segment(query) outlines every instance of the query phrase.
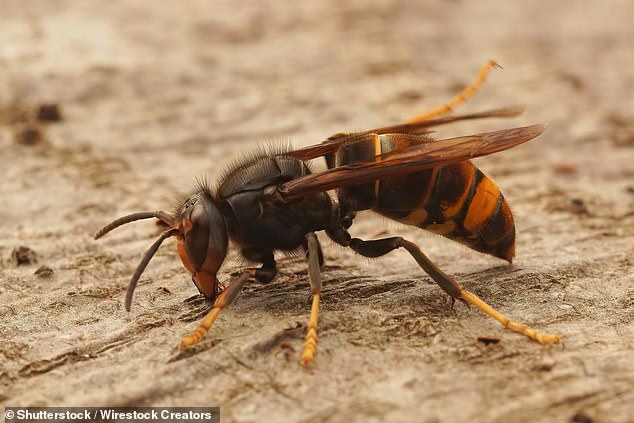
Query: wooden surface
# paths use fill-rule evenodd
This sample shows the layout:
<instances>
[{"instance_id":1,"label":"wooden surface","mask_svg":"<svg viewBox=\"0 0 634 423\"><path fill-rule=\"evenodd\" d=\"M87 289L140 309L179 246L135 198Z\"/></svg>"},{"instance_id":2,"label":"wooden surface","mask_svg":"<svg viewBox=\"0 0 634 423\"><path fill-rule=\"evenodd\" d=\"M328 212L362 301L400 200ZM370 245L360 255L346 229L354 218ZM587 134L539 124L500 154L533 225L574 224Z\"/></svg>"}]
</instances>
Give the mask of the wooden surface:
<instances>
[{"instance_id":1,"label":"wooden surface","mask_svg":"<svg viewBox=\"0 0 634 423\"><path fill-rule=\"evenodd\" d=\"M632 262L634 255L634 83L632 2L465 2L334 2L170 2L23 2L0 0L0 357L0 403L6 405L220 405L223 422L437 422L634 421L634 292ZM469 112L517 104L527 106L521 118L466 123L438 130L441 137L546 122L549 129L536 141L476 162L500 185L514 212L518 229L517 258L513 266L417 230L363 215L351 230L357 236L376 237L388 232L417 241L440 266L509 317L562 336L564 344L544 347L510 332L476 310L457 303L453 309L443 292L401 251L371 262L333 245L321 236L326 256L317 361L309 371L297 365L310 309L306 265L298 258L281 260L281 274L271 285L249 284L231 309L221 314L208 337L190 354L177 354L176 345L210 306L202 300L185 301L197 292L179 261L173 241L166 242L141 279L130 314L123 309L124 289L143 252L161 230L150 222L132 224L95 243L90 236L98 227L125 213L171 207L174 197L192 188L195 176L207 175L213 179L227 161L263 141L293 141L296 146L312 144L333 133L395 124L446 101L474 78L480 66L491 57L505 68L492 74L482 92L459 110ZM43 102L59 103L63 121L42 124L47 143L33 146L14 144L15 114ZM20 245L33 249L38 262L17 266L11 259L11 251ZM235 258L224 266L223 280L242 266ZM477 337L499 338L498 344L484 345Z\"/></svg>"}]
</instances>

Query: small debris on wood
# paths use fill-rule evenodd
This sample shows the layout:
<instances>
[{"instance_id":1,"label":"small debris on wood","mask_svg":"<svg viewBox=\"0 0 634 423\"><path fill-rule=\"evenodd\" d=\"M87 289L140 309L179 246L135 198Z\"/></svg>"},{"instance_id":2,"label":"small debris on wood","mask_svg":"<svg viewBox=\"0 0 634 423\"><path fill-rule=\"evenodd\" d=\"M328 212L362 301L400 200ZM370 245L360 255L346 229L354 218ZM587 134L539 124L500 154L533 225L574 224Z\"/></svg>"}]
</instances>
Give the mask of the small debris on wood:
<instances>
[{"instance_id":1,"label":"small debris on wood","mask_svg":"<svg viewBox=\"0 0 634 423\"><path fill-rule=\"evenodd\" d=\"M486 345L494 344L498 344L500 341L500 339L498 338L486 337L479 337L478 336L477 341L482 343Z\"/></svg>"},{"instance_id":2,"label":"small debris on wood","mask_svg":"<svg viewBox=\"0 0 634 423\"><path fill-rule=\"evenodd\" d=\"M46 265L41 265L34 273L35 275L41 278L49 278L53 273L53 269Z\"/></svg>"},{"instance_id":3,"label":"small debris on wood","mask_svg":"<svg viewBox=\"0 0 634 423\"><path fill-rule=\"evenodd\" d=\"M20 246L14 248L11 254L11 258L14 264L17 266L25 264L31 264L37 261L36 257L36 253L30 248L26 246Z\"/></svg>"},{"instance_id":4,"label":"small debris on wood","mask_svg":"<svg viewBox=\"0 0 634 423\"><path fill-rule=\"evenodd\" d=\"M550 371L554 368L555 364L555 361L551 359L544 359L544 360L534 366L533 367L532 369L536 371L542 371L546 372Z\"/></svg>"},{"instance_id":5,"label":"small debris on wood","mask_svg":"<svg viewBox=\"0 0 634 423\"><path fill-rule=\"evenodd\" d=\"M396 95L396 99L405 102L420 102L423 97L423 95L419 92L415 90L406 90L402 91Z\"/></svg>"},{"instance_id":6,"label":"small debris on wood","mask_svg":"<svg viewBox=\"0 0 634 423\"><path fill-rule=\"evenodd\" d=\"M295 352L295 350L291 344L287 342L281 342L279 345L280 348L283 349L287 349L293 352Z\"/></svg>"},{"instance_id":7,"label":"small debris on wood","mask_svg":"<svg viewBox=\"0 0 634 423\"><path fill-rule=\"evenodd\" d=\"M574 198L570 200L570 207L569 211L573 213L574 214L585 215L589 215L589 212L587 208L583 199L578 198Z\"/></svg>"},{"instance_id":8,"label":"small debris on wood","mask_svg":"<svg viewBox=\"0 0 634 423\"><path fill-rule=\"evenodd\" d=\"M585 89L587 84L583 78L575 73L564 71L565 72L560 72L559 77L562 81L568 84L569 86L578 91L581 91Z\"/></svg>"},{"instance_id":9,"label":"small debris on wood","mask_svg":"<svg viewBox=\"0 0 634 423\"><path fill-rule=\"evenodd\" d=\"M44 122L59 122L62 120L62 116L59 105L55 103L41 103L36 109L35 118L36 116L37 121Z\"/></svg>"},{"instance_id":10,"label":"small debris on wood","mask_svg":"<svg viewBox=\"0 0 634 423\"><path fill-rule=\"evenodd\" d=\"M576 165L568 163L559 163L554 165L553 165L552 169L555 174L570 176L576 174L578 169Z\"/></svg>"},{"instance_id":11,"label":"small debris on wood","mask_svg":"<svg viewBox=\"0 0 634 423\"><path fill-rule=\"evenodd\" d=\"M17 144L29 146L32 146L44 143L45 139L43 128L35 122L25 122L16 124L13 129L14 141Z\"/></svg>"},{"instance_id":12,"label":"small debris on wood","mask_svg":"<svg viewBox=\"0 0 634 423\"><path fill-rule=\"evenodd\" d=\"M287 362L291 362L293 359L293 354L295 353L295 349L290 343L286 342L282 342L279 344L280 350L274 354L276 355L276 356L281 353Z\"/></svg>"},{"instance_id":13,"label":"small debris on wood","mask_svg":"<svg viewBox=\"0 0 634 423\"><path fill-rule=\"evenodd\" d=\"M582 412L578 412L570 419L571 423L594 423L594 419L593 419Z\"/></svg>"},{"instance_id":14,"label":"small debris on wood","mask_svg":"<svg viewBox=\"0 0 634 423\"><path fill-rule=\"evenodd\" d=\"M584 199L575 197L571 198L562 196L562 198L558 198L546 206L546 209L551 212L564 212L582 216L593 216L589 209L588 210L587 204Z\"/></svg>"},{"instance_id":15,"label":"small debris on wood","mask_svg":"<svg viewBox=\"0 0 634 423\"><path fill-rule=\"evenodd\" d=\"M297 321L294 326L286 328L276 333L269 339L252 346L252 354L260 354L268 352L279 346L282 351L288 351L288 349L281 345L286 344L290 345L286 340L293 339L303 339L306 327Z\"/></svg>"}]
</instances>

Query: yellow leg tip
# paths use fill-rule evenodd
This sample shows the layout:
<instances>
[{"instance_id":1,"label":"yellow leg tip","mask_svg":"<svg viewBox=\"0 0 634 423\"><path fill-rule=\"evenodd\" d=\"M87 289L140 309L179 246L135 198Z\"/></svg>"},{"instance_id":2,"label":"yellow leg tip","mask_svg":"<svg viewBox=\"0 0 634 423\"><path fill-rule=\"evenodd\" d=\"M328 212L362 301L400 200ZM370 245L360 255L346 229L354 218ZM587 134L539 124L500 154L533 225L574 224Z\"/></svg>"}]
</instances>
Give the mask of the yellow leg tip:
<instances>
[{"instance_id":1,"label":"yellow leg tip","mask_svg":"<svg viewBox=\"0 0 634 423\"><path fill-rule=\"evenodd\" d=\"M317 336L315 328L310 328L307 335L304 346L302 354L300 358L300 364L305 366L313 362L317 352Z\"/></svg>"},{"instance_id":2,"label":"yellow leg tip","mask_svg":"<svg viewBox=\"0 0 634 423\"><path fill-rule=\"evenodd\" d=\"M523 335L541 344L558 344L561 340L559 336L550 334L543 334L523 324L514 322L495 310L476 295L463 289L461 290L459 299L473 305L486 314L498 321L505 327Z\"/></svg>"},{"instance_id":3,"label":"yellow leg tip","mask_svg":"<svg viewBox=\"0 0 634 423\"><path fill-rule=\"evenodd\" d=\"M188 335L182 338L179 345L180 349L184 350L189 348L197 343L198 342L193 339L193 337Z\"/></svg>"},{"instance_id":4,"label":"yellow leg tip","mask_svg":"<svg viewBox=\"0 0 634 423\"><path fill-rule=\"evenodd\" d=\"M182 338L180 344L180 348L185 349L193 346L197 344L204 338L216 319L221 310L221 307L217 307L215 306L202 321L198 327L188 335Z\"/></svg>"},{"instance_id":5,"label":"yellow leg tip","mask_svg":"<svg viewBox=\"0 0 634 423\"><path fill-rule=\"evenodd\" d=\"M317 352L317 320L320 296L318 293L313 296L313 303L311 311L311 315L305 339L305 343L299 362L301 365L306 366L313 362Z\"/></svg>"},{"instance_id":6,"label":"yellow leg tip","mask_svg":"<svg viewBox=\"0 0 634 423\"><path fill-rule=\"evenodd\" d=\"M535 336L536 341L542 344L557 344L561 342L561 338L559 336L551 334L537 334L536 338Z\"/></svg>"},{"instance_id":7,"label":"yellow leg tip","mask_svg":"<svg viewBox=\"0 0 634 423\"><path fill-rule=\"evenodd\" d=\"M189 335L186 336L181 339L180 346L181 349L186 349L191 347L199 343L203 339L207 332L205 329L199 326Z\"/></svg>"},{"instance_id":8,"label":"yellow leg tip","mask_svg":"<svg viewBox=\"0 0 634 423\"><path fill-rule=\"evenodd\" d=\"M503 69L503 67L497 62L495 60L489 59L482 69L484 71L488 71L488 69L496 68L501 69Z\"/></svg>"},{"instance_id":9,"label":"yellow leg tip","mask_svg":"<svg viewBox=\"0 0 634 423\"><path fill-rule=\"evenodd\" d=\"M306 347L303 352L301 356L299 361L301 365L306 366L310 365L314 360L316 353L316 349L314 348L308 348Z\"/></svg>"}]
</instances>

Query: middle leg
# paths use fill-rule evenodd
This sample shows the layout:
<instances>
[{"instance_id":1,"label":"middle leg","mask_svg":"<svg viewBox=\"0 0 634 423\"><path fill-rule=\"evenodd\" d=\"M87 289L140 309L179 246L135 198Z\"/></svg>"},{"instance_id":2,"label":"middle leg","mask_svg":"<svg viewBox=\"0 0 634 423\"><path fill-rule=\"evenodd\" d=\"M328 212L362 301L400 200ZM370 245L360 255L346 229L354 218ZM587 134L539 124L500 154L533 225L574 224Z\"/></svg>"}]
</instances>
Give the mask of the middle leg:
<instances>
[{"instance_id":1,"label":"middle leg","mask_svg":"<svg viewBox=\"0 0 634 423\"><path fill-rule=\"evenodd\" d=\"M305 339L305 344L300 359L300 364L307 365L313 361L317 351L317 331L319 304L322 285L320 271L320 248L318 240L315 234L312 232L306 235L306 245L308 264L308 271L311 288L312 302L311 314Z\"/></svg>"}]
</instances>

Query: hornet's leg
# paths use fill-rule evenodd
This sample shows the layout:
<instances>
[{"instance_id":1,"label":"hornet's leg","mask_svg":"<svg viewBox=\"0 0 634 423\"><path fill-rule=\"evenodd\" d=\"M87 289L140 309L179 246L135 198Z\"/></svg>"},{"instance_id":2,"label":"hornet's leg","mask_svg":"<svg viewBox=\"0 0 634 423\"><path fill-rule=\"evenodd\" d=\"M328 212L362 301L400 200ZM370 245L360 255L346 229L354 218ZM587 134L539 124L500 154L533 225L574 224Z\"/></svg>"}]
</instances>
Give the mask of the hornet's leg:
<instances>
[{"instance_id":1,"label":"hornet's leg","mask_svg":"<svg viewBox=\"0 0 634 423\"><path fill-rule=\"evenodd\" d=\"M327 232L333 239L342 245L350 247L358 253L367 257L377 257L382 256L397 248L405 248L425 272L429 274L436 283L448 294L454 299L458 299L473 305L499 322L506 327L524 335L542 344L554 344L560 341L559 335L543 334L522 324L514 322L495 310L474 294L464 289L457 281L437 267L420 249L417 245L400 237L395 237L369 241L365 241L357 238L349 238L348 234L338 230Z\"/></svg>"},{"instance_id":2,"label":"hornet's leg","mask_svg":"<svg viewBox=\"0 0 634 423\"><path fill-rule=\"evenodd\" d=\"M415 123L446 114L452 111L454 108L463 103L469 98L475 94L485 82L488 74L493 68L500 67L496 62L490 60L483 65L476 80L459 94L449 101L448 103L433 109L409 120L405 123Z\"/></svg>"},{"instance_id":3,"label":"hornet's leg","mask_svg":"<svg viewBox=\"0 0 634 423\"><path fill-rule=\"evenodd\" d=\"M212 309L201 322L197 328L188 335L182 338L179 346L183 349L188 348L200 342L207 333L222 309L230 305L235 300L246 281L255 275L253 270L247 270L237 277L232 279L215 301Z\"/></svg>"},{"instance_id":4,"label":"hornet's leg","mask_svg":"<svg viewBox=\"0 0 634 423\"><path fill-rule=\"evenodd\" d=\"M261 251L249 248L244 248L241 252L244 257L249 260L262 263L261 267L255 270L255 279L259 282L264 283L268 283L272 281L278 273L274 256L273 251Z\"/></svg>"},{"instance_id":5,"label":"hornet's leg","mask_svg":"<svg viewBox=\"0 0 634 423\"><path fill-rule=\"evenodd\" d=\"M300 359L300 364L307 365L313 361L316 354L317 344L317 332L318 316L320 296L322 286L320 272L320 263L319 256L320 248L318 240L314 233L310 233L306 235L308 267L309 278L311 287L312 303L311 313L306 335L304 347Z\"/></svg>"}]
</instances>

